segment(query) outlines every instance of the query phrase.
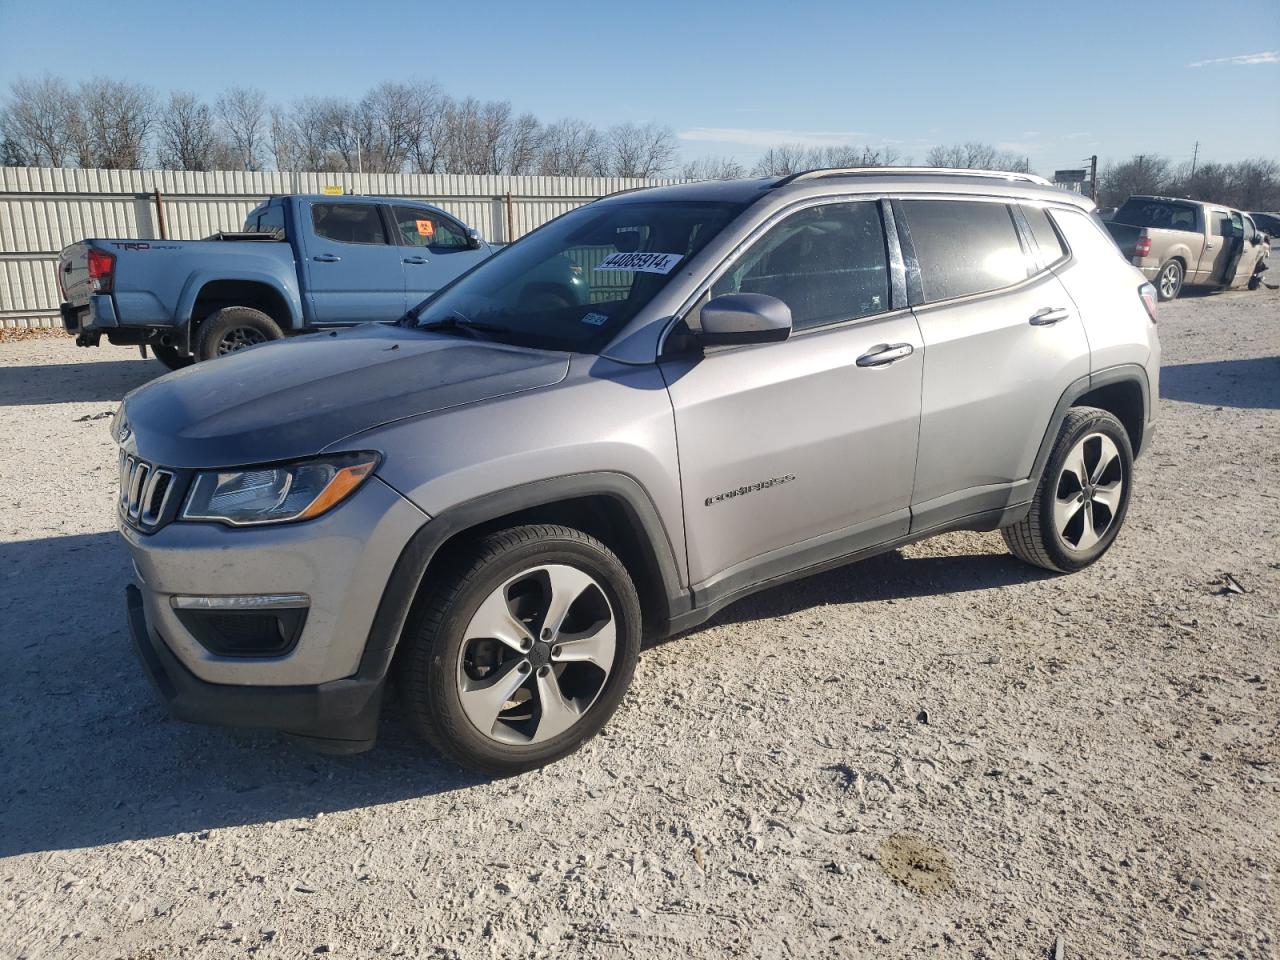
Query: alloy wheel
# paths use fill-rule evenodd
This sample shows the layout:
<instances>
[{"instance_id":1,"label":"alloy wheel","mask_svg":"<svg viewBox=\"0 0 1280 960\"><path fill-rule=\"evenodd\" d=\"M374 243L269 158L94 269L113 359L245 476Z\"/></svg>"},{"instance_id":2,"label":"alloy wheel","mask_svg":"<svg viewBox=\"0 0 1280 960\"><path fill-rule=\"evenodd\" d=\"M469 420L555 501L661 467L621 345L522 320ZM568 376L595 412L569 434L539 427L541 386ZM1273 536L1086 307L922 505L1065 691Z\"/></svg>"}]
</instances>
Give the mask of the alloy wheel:
<instances>
[{"instance_id":1,"label":"alloy wheel","mask_svg":"<svg viewBox=\"0 0 1280 960\"><path fill-rule=\"evenodd\" d=\"M1167 300L1172 299L1178 291L1180 284L1177 265L1171 263L1164 268L1160 275L1159 281L1160 291L1163 297Z\"/></svg>"},{"instance_id":2,"label":"alloy wheel","mask_svg":"<svg viewBox=\"0 0 1280 960\"><path fill-rule=\"evenodd\" d=\"M1082 438L1072 449L1066 459L1057 484L1053 513L1055 527L1065 546L1070 550L1085 551L1094 547L1110 530L1120 509L1124 492L1125 477L1122 459L1114 441L1104 433L1091 433Z\"/></svg>"},{"instance_id":3,"label":"alloy wheel","mask_svg":"<svg viewBox=\"0 0 1280 960\"><path fill-rule=\"evenodd\" d=\"M617 628L613 608L597 581L579 568L563 564L547 564L527 569L506 580L486 597L468 623L460 649L457 676L459 698L466 717L482 734L505 744L537 744L563 734L584 718L601 694L614 667L617 650Z\"/></svg>"},{"instance_id":4,"label":"alloy wheel","mask_svg":"<svg viewBox=\"0 0 1280 960\"><path fill-rule=\"evenodd\" d=\"M255 345L266 342L267 338L262 332L250 327L237 327L230 330L219 340L217 349L218 355L225 355Z\"/></svg>"}]
</instances>

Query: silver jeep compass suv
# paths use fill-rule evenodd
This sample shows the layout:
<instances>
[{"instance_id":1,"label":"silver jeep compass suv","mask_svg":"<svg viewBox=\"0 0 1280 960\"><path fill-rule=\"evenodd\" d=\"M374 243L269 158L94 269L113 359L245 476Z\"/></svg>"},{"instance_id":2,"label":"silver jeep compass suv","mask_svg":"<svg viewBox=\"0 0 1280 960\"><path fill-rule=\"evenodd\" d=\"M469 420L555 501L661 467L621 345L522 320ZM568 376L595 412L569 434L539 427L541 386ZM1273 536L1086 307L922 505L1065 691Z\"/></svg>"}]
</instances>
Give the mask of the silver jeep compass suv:
<instances>
[{"instance_id":1,"label":"silver jeep compass suv","mask_svg":"<svg viewBox=\"0 0 1280 960\"><path fill-rule=\"evenodd\" d=\"M373 324L262 346L166 376L128 395L113 427L120 446L120 527L134 558L138 584L127 589L132 636L149 677L176 716L190 721L274 727L333 752L372 747L386 687L393 682L415 729L456 761L494 774L521 771L561 758L602 728L625 694L642 640L688 630L744 594L944 531L1001 529L1012 553L1031 564L1069 573L1098 560L1119 533L1134 484L1134 458L1151 438L1159 358L1153 290L1121 256L1084 199L1024 175L894 168L821 170L780 178L686 184L621 194L575 209L503 250L390 325ZM550 266L567 266L589 293L571 303L540 285Z\"/></svg>"}]
</instances>

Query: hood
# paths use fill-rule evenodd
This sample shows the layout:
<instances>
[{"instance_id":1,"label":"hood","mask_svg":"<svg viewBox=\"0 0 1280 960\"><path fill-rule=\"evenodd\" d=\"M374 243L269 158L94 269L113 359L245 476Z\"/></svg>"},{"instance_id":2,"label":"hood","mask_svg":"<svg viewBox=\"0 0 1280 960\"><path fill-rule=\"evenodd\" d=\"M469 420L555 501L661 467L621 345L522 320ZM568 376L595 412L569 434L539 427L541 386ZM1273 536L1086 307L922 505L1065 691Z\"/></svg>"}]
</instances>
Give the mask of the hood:
<instances>
[{"instance_id":1,"label":"hood","mask_svg":"<svg viewBox=\"0 0 1280 960\"><path fill-rule=\"evenodd\" d=\"M259 346L171 373L128 394L123 415L136 441L138 454L157 464L176 467L216 467L284 460L314 455L346 437L390 422L555 384L567 375L568 354L482 342L379 324L366 325Z\"/></svg>"}]
</instances>

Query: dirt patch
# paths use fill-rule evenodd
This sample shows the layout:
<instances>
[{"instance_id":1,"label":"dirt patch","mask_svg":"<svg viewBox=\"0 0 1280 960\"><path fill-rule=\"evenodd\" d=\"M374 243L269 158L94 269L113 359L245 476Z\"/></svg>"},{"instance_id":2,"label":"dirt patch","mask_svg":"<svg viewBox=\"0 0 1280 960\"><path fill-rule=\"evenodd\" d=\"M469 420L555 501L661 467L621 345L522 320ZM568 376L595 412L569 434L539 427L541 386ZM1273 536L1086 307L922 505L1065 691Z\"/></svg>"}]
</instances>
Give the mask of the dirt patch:
<instances>
[{"instance_id":1,"label":"dirt patch","mask_svg":"<svg viewBox=\"0 0 1280 960\"><path fill-rule=\"evenodd\" d=\"M877 861L887 875L913 892L923 896L932 895L954 888L954 871L949 858L944 850L917 837L907 834L893 834L881 844Z\"/></svg>"}]
</instances>

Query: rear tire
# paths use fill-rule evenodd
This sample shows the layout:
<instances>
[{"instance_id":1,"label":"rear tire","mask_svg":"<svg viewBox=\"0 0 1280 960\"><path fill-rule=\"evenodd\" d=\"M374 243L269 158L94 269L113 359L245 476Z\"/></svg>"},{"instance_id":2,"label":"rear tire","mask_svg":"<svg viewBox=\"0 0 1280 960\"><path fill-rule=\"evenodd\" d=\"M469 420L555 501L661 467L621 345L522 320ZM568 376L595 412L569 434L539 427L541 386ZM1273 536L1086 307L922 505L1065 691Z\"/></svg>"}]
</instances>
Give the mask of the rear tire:
<instances>
[{"instance_id":1,"label":"rear tire","mask_svg":"<svg viewBox=\"0 0 1280 960\"><path fill-rule=\"evenodd\" d=\"M410 724L419 735L459 765L490 775L507 776L544 766L573 752L602 728L620 704L634 672L641 638L641 611L635 587L622 563L603 543L580 531L558 525L542 524L515 527L489 534L450 559L405 633L397 675Z\"/></svg>"},{"instance_id":2,"label":"rear tire","mask_svg":"<svg viewBox=\"0 0 1280 960\"><path fill-rule=\"evenodd\" d=\"M149 345L153 354L167 369L172 370L182 369L193 364L196 359L189 354L183 353L175 345L155 343Z\"/></svg>"},{"instance_id":3,"label":"rear tire","mask_svg":"<svg viewBox=\"0 0 1280 960\"><path fill-rule=\"evenodd\" d=\"M1119 421L1107 411L1091 407L1074 407L1067 413L1026 517L1001 531L1007 546L1016 557L1030 564L1058 572L1075 572L1093 563L1110 548L1124 521L1133 485L1133 453L1127 433Z\"/></svg>"},{"instance_id":4,"label":"rear tire","mask_svg":"<svg viewBox=\"0 0 1280 960\"><path fill-rule=\"evenodd\" d=\"M1179 295L1183 285L1184 271L1180 261L1171 260L1162 265L1157 275L1155 284L1159 301L1164 302L1173 300Z\"/></svg>"},{"instance_id":5,"label":"rear tire","mask_svg":"<svg viewBox=\"0 0 1280 960\"><path fill-rule=\"evenodd\" d=\"M242 306L233 306L223 308L213 313L201 322L196 332L194 352L197 360L204 361L228 354L265 342L282 339L285 333L268 315L256 309Z\"/></svg>"}]
</instances>

